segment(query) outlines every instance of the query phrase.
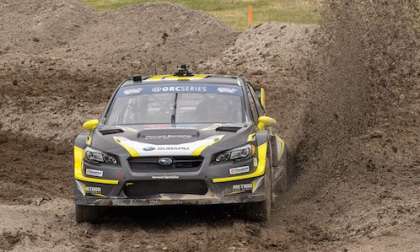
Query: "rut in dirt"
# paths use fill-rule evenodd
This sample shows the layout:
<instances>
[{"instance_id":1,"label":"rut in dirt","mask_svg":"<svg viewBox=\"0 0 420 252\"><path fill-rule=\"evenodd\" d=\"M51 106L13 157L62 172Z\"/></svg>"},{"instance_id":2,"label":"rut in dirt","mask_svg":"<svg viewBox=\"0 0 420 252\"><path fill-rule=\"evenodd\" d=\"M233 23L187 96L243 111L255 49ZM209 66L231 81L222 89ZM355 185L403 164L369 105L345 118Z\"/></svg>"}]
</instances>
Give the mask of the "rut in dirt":
<instances>
[{"instance_id":1,"label":"rut in dirt","mask_svg":"<svg viewBox=\"0 0 420 252\"><path fill-rule=\"evenodd\" d=\"M72 191L68 189L73 187L73 172L70 168L72 164L71 149L67 146L52 144L51 142L29 136L19 135L8 132L0 131L0 152L1 154L0 161L3 164L0 168L0 178L2 182L0 186L0 202L11 204L32 204L44 200L50 200L55 197L72 198Z\"/></svg>"}]
</instances>

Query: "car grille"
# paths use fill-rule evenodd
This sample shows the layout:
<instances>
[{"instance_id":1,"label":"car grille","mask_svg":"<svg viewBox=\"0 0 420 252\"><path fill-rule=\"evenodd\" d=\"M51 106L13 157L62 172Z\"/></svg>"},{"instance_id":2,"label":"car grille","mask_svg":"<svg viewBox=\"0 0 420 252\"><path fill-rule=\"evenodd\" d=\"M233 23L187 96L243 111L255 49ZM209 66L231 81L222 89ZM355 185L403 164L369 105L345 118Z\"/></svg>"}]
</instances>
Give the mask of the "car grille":
<instances>
[{"instance_id":1,"label":"car grille","mask_svg":"<svg viewBox=\"0 0 420 252\"><path fill-rule=\"evenodd\" d=\"M140 181L131 183L127 183L130 185L126 185L124 191L127 196L128 197L132 198L150 196L160 194L185 194L202 195L206 194L208 190L205 181L199 180L158 180L154 181Z\"/></svg>"},{"instance_id":2,"label":"car grille","mask_svg":"<svg viewBox=\"0 0 420 252\"><path fill-rule=\"evenodd\" d=\"M178 156L174 157L170 157L173 163L170 165L163 165L159 164L159 159L162 157L144 157L132 158L128 160L131 170L135 172L153 172L162 171L167 172L174 171L178 172L183 171L194 171L200 168L203 161L203 157L185 156Z\"/></svg>"}]
</instances>

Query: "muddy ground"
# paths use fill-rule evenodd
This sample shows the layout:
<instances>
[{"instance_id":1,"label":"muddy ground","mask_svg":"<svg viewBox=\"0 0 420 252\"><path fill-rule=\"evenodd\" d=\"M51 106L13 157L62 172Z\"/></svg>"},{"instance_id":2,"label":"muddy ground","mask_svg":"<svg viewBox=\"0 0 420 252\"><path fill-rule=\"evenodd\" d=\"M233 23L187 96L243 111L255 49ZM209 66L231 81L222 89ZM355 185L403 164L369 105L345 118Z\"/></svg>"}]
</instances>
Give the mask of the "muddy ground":
<instances>
[{"instance_id":1,"label":"muddy ground","mask_svg":"<svg viewBox=\"0 0 420 252\"><path fill-rule=\"evenodd\" d=\"M110 12L97 12L74 0L1 0L0 5L0 190L0 250L29 251L337 251L420 251L420 123L419 8L417 1L369 1L349 2L325 1L321 26L269 23L238 33L206 14L167 4L153 4L133 6ZM288 142L295 156L300 175L289 192L277 195L273 221L265 225L244 220L235 208L225 206L144 208L116 209L108 213L106 222L98 225L75 223L72 196L72 141L84 120L99 115L112 91L121 80L133 73L150 74L171 71L180 63L188 63L201 72L242 74L268 90L269 111L279 122L278 129Z\"/></svg>"}]
</instances>

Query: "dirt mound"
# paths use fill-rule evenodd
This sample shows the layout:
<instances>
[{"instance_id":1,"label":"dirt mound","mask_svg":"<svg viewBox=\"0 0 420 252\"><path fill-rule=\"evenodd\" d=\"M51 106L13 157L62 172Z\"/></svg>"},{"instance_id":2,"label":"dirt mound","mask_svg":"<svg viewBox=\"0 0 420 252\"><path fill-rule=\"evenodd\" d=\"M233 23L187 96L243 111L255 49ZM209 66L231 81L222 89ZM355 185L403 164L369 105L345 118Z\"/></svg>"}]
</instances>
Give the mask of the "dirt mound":
<instances>
[{"instance_id":1,"label":"dirt mound","mask_svg":"<svg viewBox=\"0 0 420 252\"><path fill-rule=\"evenodd\" d=\"M0 22L2 26L0 34L1 53L36 55L42 54L48 60L52 58L60 58L83 66L87 60L90 65L106 65L121 69L129 67L133 70L149 73L159 70L164 66L172 67L185 62L198 63L219 55L225 48L233 42L237 34L231 29L223 25L215 19L202 12L190 10L171 4L146 4L129 7L116 11L98 13L76 0L67 1L59 0L49 0L41 2L27 0L18 2L17 1L3 1L0 11Z\"/></svg>"},{"instance_id":2,"label":"dirt mound","mask_svg":"<svg viewBox=\"0 0 420 252\"><path fill-rule=\"evenodd\" d=\"M76 1L49 0L41 4L35 1L25 1L21 2L9 1L3 2L0 11L0 22L2 26L0 33L0 46L5 45L4 49L0 48L0 91L1 122L4 129L59 141L72 139L82 121L89 116L97 117L118 82L134 73L151 74L157 71L167 72L172 71L181 63L197 64L219 55L235 40L237 33L203 12L188 10L177 5L167 4L149 4L133 6L116 11L98 13ZM61 134L60 125L70 129L66 132Z\"/></svg>"},{"instance_id":3,"label":"dirt mound","mask_svg":"<svg viewBox=\"0 0 420 252\"><path fill-rule=\"evenodd\" d=\"M0 21L1 25L0 38L0 55L6 53L24 53L33 54L46 53L53 48L65 46L82 32L82 26L88 25L92 20L94 16L94 12L86 7L76 0L54 0L36 1L26 0L20 1L6 0L0 3Z\"/></svg>"},{"instance_id":4,"label":"dirt mound","mask_svg":"<svg viewBox=\"0 0 420 252\"><path fill-rule=\"evenodd\" d=\"M239 35L233 46L224 51L223 55L217 60L220 60L209 65L215 69L219 63L229 68L225 70L230 72L237 71L258 75L262 75L262 72L274 71L281 76L282 71L289 75L288 71L292 70L302 58L308 55L309 42L308 38L317 27L316 25L299 25L273 22L259 25L248 30ZM218 67L222 70L224 67Z\"/></svg>"},{"instance_id":5,"label":"dirt mound","mask_svg":"<svg viewBox=\"0 0 420 252\"><path fill-rule=\"evenodd\" d=\"M71 57L102 63L111 63L115 67L127 66L127 62L134 64L136 69L148 73L167 71L171 70L177 65L187 62L193 65L219 55L229 45L235 40L236 33L211 17L201 12L189 10L176 5L168 4L146 4L126 8L119 11L104 13L97 18L95 25L89 27L75 40L71 42L69 46L72 50Z\"/></svg>"}]
</instances>

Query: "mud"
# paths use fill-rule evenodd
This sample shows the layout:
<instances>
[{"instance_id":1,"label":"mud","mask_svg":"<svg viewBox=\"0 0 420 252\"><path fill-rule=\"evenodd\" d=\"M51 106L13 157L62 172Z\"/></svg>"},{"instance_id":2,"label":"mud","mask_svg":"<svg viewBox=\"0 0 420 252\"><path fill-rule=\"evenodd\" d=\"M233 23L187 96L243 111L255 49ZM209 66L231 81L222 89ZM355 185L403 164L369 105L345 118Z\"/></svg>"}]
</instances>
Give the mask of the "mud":
<instances>
[{"instance_id":1,"label":"mud","mask_svg":"<svg viewBox=\"0 0 420 252\"><path fill-rule=\"evenodd\" d=\"M267 23L238 34L206 14L169 4L152 4L133 6L110 12L97 12L74 0L15 1L5 0L0 2L0 154L0 250L29 251L257 251L418 251L420 232L420 135L419 8L417 1L394 1L324 2L323 23L319 26ZM148 74L171 71L180 63L189 63L196 71L239 74L268 89L269 111L279 122L278 129L288 142L297 160L300 176L289 192L277 195L273 221L265 225L244 220L237 208L231 206L143 208L115 209L107 213L105 222L97 225L75 223L72 196L71 142L84 119L98 117L117 83L132 73Z\"/></svg>"}]
</instances>

